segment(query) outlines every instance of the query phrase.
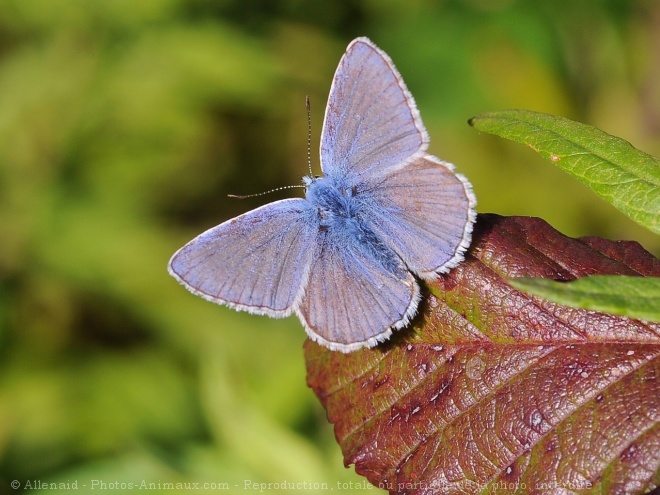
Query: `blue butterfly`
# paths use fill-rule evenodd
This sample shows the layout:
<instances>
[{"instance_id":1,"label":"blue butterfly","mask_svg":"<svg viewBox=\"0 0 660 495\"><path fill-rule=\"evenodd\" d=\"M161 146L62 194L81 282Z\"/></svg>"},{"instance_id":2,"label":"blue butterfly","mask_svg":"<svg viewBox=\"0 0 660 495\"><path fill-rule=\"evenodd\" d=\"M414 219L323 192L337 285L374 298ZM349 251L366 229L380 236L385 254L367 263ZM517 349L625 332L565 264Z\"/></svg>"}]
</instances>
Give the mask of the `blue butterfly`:
<instances>
[{"instance_id":1,"label":"blue butterfly","mask_svg":"<svg viewBox=\"0 0 660 495\"><path fill-rule=\"evenodd\" d=\"M454 172L452 165L426 153L429 139L413 99L389 57L364 36L351 42L339 63L331 87L322 131L320 155L324 177L305 177L306 197L273 202L227 221L199 235L174 254L169 263L169 273L193 293L210 301L243 311L279 318L296 313L310 338L332 350L349 352L387 340L395 329L405 327L416 312L421 295L416 277L431 281L460 263L470 242L476 203L469 181Z\"/></svg>"}]
</instances>

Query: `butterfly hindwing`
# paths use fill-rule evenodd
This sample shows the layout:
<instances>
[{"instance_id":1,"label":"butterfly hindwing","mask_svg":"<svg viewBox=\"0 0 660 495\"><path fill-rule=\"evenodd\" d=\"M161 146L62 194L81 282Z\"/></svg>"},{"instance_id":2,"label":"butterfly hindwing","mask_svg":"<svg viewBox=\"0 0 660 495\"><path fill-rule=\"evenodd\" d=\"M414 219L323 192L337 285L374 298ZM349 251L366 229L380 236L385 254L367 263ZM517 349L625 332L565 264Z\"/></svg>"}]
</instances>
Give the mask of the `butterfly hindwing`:
<instances>
[{"instance_id":1,"label":"butterfly hindwing","mask_svg":"<svg viewBox=\"0 0 660 495\"><path fill-rule=\"evenodd\" d=\"M392 258L390 264L384 264L370 246L358 244L354 238L329 235L322 237L320 249L312 264L306 290L297 312L310 338L332 349L347 352L363 347L371 347L389 338L393 329L403 327L415 313L419 298L419 288L414 278L398 259Z\"/></svg>"},{"instance_id":2,"label":"butterfly hindwing","mask_svg":"<svg viewBox=\"0 0 660 495\"><path fill-rule=\"evenodd\" d=\"M433 279L452 268L462 260L471 238L472 226L476 216L474 209L475 201L470 184L461 175L454 173L452 165L430 155L418 158L396 173L388 176L366 194L370 197L364 212L371 228L387 246L395 252L415 274L426 279Z\"/></svg>"}]
</instances>

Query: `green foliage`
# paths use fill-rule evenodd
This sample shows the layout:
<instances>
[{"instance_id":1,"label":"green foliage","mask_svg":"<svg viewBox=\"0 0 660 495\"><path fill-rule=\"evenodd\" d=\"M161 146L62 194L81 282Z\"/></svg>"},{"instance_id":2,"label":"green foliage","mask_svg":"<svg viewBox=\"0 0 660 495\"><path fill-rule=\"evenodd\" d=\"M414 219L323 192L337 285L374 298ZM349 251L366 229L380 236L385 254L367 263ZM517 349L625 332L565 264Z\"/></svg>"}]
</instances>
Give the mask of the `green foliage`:
<instances>
[{"instance_id":1,"label":"green foliage","mask_svg":"<svg viewBox=\"0 0 660 495\"><path fill-rule=\"evenodd\" d=\"M472 118L470 122L476 129L498 135L529 146L589 187L604 199L642 225L656 233L660 233L660 160L637 149L622 139L607 134L593 127L564 118L520 109L488 113Z\"/></svg>"},{"instance_id":2,"label":"green foliage","mask_svg":"<svg viewBox=\"0 0 660 495\"><path fill-rule=\"evenodd\" d=\"M624 140L607 134L593 127L556 116L521 110L511 110L488 113L472 118L469 123L476 128L527 145L577 179L628 216L653 232L660 233L660 160L637 149ZM658 279L624 276L593 276L566 283L543 279L513 279L511 283L514 287L561 304L653 321L660 321L660 292Z\"/></svg>"},{"instance_id":3,"label":"green foliage","mask_svg":"<svg viewBox=\"0 0 660 495\"><path fill-rule=\"evenodd\" d=\"M655 277L615 276L594 275L587 277L583 277L572 282L566 283L545 279L523 278L511 279L510 283L515 287L526 292L560 304L655 322L660 322L660 278Z\"/></svg>"}]
</instances>

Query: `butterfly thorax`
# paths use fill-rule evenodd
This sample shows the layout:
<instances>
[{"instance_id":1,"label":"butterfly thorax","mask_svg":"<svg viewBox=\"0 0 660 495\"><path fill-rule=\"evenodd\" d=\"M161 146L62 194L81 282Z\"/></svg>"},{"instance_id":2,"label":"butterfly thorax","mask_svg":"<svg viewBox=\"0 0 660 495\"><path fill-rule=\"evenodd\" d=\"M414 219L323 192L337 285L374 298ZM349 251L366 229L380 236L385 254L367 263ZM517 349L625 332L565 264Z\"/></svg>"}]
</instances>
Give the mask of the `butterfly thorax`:
<instances>
[{"instance_id":1,"label":"butterfly thorax","mask_svg":"<svg viewBox=\"0 0 660 495\"><path fill-rule=\"evenodd\" d=\"M318 177L312 178L306 177L304 181L307 188L306 195L307 200L316 208L319 216L321 228L356 228L360 222L361 200L355 187L346 187L336 183L331 177Z\"/></svg>"},{"instance_id":2,"label":"butterfly thorax","mask_svg":"<svg viewBox=\"0 0 660 495\"><path fill-rule=\"evenodd\" d=\"M359 192L356 186L343 185L326 176L312 178L306 177L304 181L307 188L306 198L317 211L320 229L333 246L341 246L354 248L368 253L380 262L386 268L397 276L403 276L405 269L401 261L394 252L387 248L381 240L370 227L368 217L368 194Z\"/></svg>"}]
</instances>

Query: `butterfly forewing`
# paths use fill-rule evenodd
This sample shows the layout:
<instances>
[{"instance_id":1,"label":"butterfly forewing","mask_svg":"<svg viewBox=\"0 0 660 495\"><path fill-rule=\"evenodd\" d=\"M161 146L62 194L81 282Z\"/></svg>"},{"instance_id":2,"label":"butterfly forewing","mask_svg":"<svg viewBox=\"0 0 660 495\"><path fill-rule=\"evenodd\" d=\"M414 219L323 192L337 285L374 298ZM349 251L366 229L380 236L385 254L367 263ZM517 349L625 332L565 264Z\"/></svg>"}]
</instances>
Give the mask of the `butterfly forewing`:
<instances>
[{"instance_id":1,"label":"butterfly forewing","mask_svg":"<svg viewBox=\"0 0 660 495\"><path fill-rule=\"evenodd\" d=\"M314 255L318 227L315 213L304 199L288 199L269 204L228 221L203 233L180 249L170 260L169 269L171 274L192 292L210 301L254 313L278 317L289 315L301 299L308 275L311 260Z\"/></svg>"},{"instance_id":2,"label":"butterfly forewing","mask_svg":"<svg viewBox=\"0 0 660 495\"><path fill-rule=\"evenodd\" d=\"M358 38L349 45L337 68L329 96L321 139L321 164L325 175L336 177L346 177L354 183L373 181L397 168L402 166L414 155L426 149L428 138L413 99L388 56L365 38Z\"/></svg>"}]
</instances>

